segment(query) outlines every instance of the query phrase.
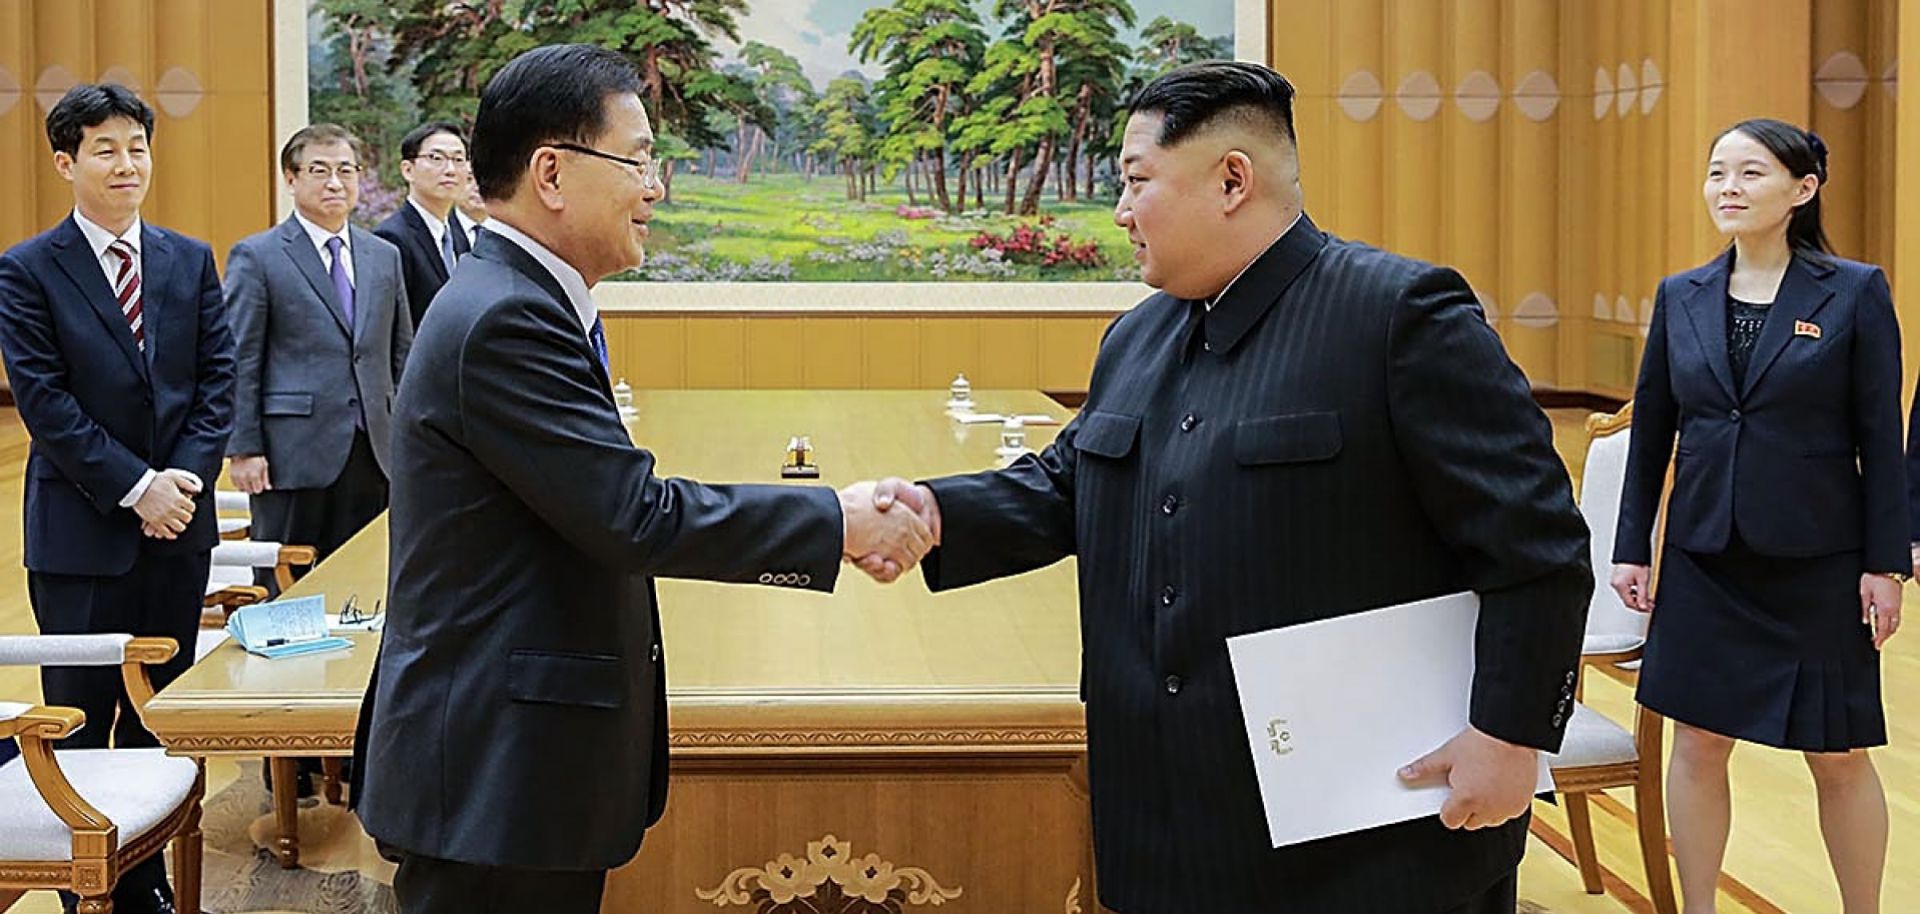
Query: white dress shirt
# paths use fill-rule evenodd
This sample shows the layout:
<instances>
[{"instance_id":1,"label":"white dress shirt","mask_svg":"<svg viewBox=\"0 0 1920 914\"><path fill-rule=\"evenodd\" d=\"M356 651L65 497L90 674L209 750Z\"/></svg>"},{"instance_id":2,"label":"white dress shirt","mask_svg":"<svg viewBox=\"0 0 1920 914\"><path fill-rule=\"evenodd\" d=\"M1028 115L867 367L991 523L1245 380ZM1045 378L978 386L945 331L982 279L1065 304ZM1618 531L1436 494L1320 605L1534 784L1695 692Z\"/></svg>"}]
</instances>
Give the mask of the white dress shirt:
<instances>
[{"instance_id":1,"label":"white dress shirt","mask_svg":"<svg viewBox=\"0 0 1920 914\"><path fill-rule=\"evenodd\" d=\"M314 245L319 256L324 271L329 275L332 267L332 254L328 247L328 241L336 236L342 239L341 256L350 285L357 289L357 281L355 272L350 231L345 226L337 233L332 233L308 219L296 210L294 215Z\"/></svg>"},{"instance_id":2,"label":"white dress shirt","mask_svg":"<svg viewBox=\"0 0 1920 914\"><path fill-rule=\"evenodd\" d=\"M433 248L436 253L442 252L444 243L443 239L448 229L448 221L435 216L429 211L417 200L409 194L407 201L423 219L433 239Z\"/></svg>"},{"instance_id":3,"label":"white dress shirt","mask_svg":"<svg viewBox=\"0 0 1920 914\"><path fill-rule=\"evenodd\" d=\"M134 275L141 280L143 296L145 288L143 255L141 242L142 222L137 214L127 230L118 236L87 218L77 208L71 215L95 254L96 260L101 266L109 289L112 289L121 269L121 258L108 248L117 241L123 241L130 245L135 255L133 265ZM144 496L159 473L150 467L118 503L120 507L131 508ZM180 471L199 483L198 475L185 471Z\"/></svg>"},{"instance_id":4,"label":"white dress shirt","mask_svg":"<svg viewBox=\"0 0 1920 914\"><path fill-rule=\"evenodd\" d=\"M597 308L591 296L589 287L580 273L543 245L511 225L497 218L490 218L486 224L488 231L519 246L546 268L561 286L581 322L583 332L590 332L597 318Z\"/></svg>"}]
</instances>

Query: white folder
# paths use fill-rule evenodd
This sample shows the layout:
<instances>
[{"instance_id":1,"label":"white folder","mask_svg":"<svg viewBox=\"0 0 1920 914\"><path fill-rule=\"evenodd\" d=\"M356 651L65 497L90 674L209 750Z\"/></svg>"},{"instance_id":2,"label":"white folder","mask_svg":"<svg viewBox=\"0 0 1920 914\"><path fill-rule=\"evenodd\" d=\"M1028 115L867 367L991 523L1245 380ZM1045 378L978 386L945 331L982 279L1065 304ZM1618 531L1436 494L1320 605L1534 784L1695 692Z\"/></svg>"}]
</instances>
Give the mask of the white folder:
<instances>
[{"instance_id":1,"label":"white folder","mask_svg":"<svg viewBox=\"0 0 1920 914\"><path fill-rule=\"evenodd\" d=\"M1479 597L1463 593L1231 638L1227 642L1273 846L1279 847L1437 814L1448 794L1447 786L1408 787L1397 777L1398 770L1444 744L1468 725ZM1545 753L1541 753L1537 793L1554 789Z\"/></svg>"}]
</instances>

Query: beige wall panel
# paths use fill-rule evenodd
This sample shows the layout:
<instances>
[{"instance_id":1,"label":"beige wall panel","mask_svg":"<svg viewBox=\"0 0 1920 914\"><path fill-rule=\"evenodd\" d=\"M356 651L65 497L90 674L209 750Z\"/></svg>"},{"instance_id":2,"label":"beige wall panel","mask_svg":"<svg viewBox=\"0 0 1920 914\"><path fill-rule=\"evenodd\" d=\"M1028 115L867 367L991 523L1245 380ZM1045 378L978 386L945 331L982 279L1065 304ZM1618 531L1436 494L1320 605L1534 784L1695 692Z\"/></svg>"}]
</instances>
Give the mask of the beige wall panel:
<instances>
[{"instance_id":1,"label":"beige wall panel","mask_svg":"<svg viewBox=\"0 0 1920 914\"><path fill-rule=\"evenodd\" d=\"M211 182L209 204L211 214L203 238L213 246L217 263L224 269L227 254L236 242L273 224L270 189L281 179L270 155L247 154L247 150L273 149L276 157L279 144L269 137L271 117L270 101L264 93L224 95L208 106L203 116L208 119L216 145L231 141L233 146L215 153L219 158L217 166L196 168L190 173ZM261 192L245 192L250 188L260 188Z\"/></svg>"},{"instance_id":2,"label":"beige wall panel","mask_svg":"<svg viewBox=\"0 0 1920 914\"><path fill-rule=\"evenodd\" d=\"M1337 207L1332 182L1339 117L1334 97L1343 75L1334 67L1335 46L1326 39L1333 29L1334 0L1271 0L1269 62L1278 71L1287 77L1296 89L1294 116L1307 207L1317 221L1330 218Z\"/></svg>"},{"instance_id":3,"label":"beige wall panel","mask_svg":"<svg viewBox=\"0 0 1920 914\"><path fill-rule=\"evenodd\" d=\"M802 318L801 341L805 387L815 389L857 389L863 387L864 370L862 352L861 317L842 317Z\"/></svg>"},{"instance_id":4,"label":"beige wall panel","mask_svg":"<svg viewBox=\"0 0 1920 914\"><path fill-rule=\"evenodd\" d=\"M1895 298L1903 339L1905 381L1903 388L1911 397L1916 373L1920 371L1920 283L1912 278L1920 275L1920 270L1903 270L1896 274ZM1891 189L1896 201L1896 212L1894 257L1897 263L1920 264L1920 180L1897 180ZM1903 175L1920 174L1920 104L1909 103L1897 108L1896 137L1898 172ZM1909 14L1899 19L1898 83L1909 96L1920 83L1920 14Z\"/></svg>"},{"instance_id":5,"label":"beige wall panel","mask_svg":"<svg viewBox=\"0 0 1920 914\"><path fill-rule=\"evenodd\" d=\"M1505 94L1499 113L1499 238L1501 254L1495 300L1500 319L1497 324L1512 356L1536 385L1577 386L1585 363L1583 356L1570 366L1567 350L1580 348L1560 345L1582 312L1562 299L1558 279L1559 252L1557 235L1562 201L1558 147L1567 108L1562 102L1542 121L1525 113L1512 93L1534 72L1550 74L1558 85L1559 5L1551 0L1502 0L1500 18L1498 74ZM1558 310L1557 322L1549 329L1554 350L1544 352L1532 335L1514 333L1534 320L1516 315L1516 308L1534 294L1544 295Z\"/></svg>"},{"instance_id":6,"label":"beige wall panel","mask_svg":"<svg viewBox=\"0 0 1920 914\"><path fill-rule=\"evenodd\" d=\"M86 81L102 81L111 69L116 75L131 74L135 89L150 102L159 70L154 66L153 11L151 0L95 0L92 27L94 39L94 66L86 72L76 71L76 76ZM178 6L199 5L199 0L179 0Z\"/></svg>"},{"instance_id":7,"label":"beige wall panel","mask_svg":"<svg viewBox=\"0 0 1920 914\"><path fill-rule=\"evenodd\" d=\"M746 318L702 316L686 318L686 387L696 389L732 389L746 387Z\"/></svg>"},{"instance_id":8,"label":"beige wall panel","mask_svg":"<svg viewBox=\"0 0 1920 914\"><path fill-rule=\"evenodd\" d=\"M1451 0L1443 5L1444 33L1451 53L1445 64L1436 70L1444 101L1435 120L1441 122L1444 142L1439 151L1443 154L1443 197L1439 213L1445 241L1443 261L1459 269L1482 297L1503 301L1506 297L1500 283L1500 207L1502 195L1500 125L1497 106L1492 115L1479 120L1481 100L1459 98L1458 89L1476 74L1492 79L1492 91L1504 96L1499 49L1502 17L1501 0Z\"/></svg>"},{"instance_id":9,"label":"beige wall panel","mask_svg":"<svg viewBox=\"0 0 1920 914\"><path fill-rule=\"evenodd\" d=\"M45 72L58 65L76 79L88 79L96 70L92 47L92 4L74 4L57 0L35 0L30 5L33 12L34 28L28 40L29 68L21 74L21 81L30 94L22 103L30 106L33 118L39 125L41 143L37 144L33 180L37 189L31 234L50 226L73 209L71 188L54 170L50 152L45 144L44 121L47 111L31 95Z\"/></svg>"},{"instance_id":10,"label":"beige wall panel","mask_svg":"<svg viewBox=\"0 0 1920 914\"><path fill-rule=\"evenodd\" d=\"M746 387L758 389L791 389L804 387L804 363L801 319L754 316L745 319Z\"/></svg>"},{"instance_id":11,"label":"beige wall panel","mask_svg":"<svg viewBox=\"0 0 1920 914\"><path fill-rule=\"evenodd\" d=\"M1377 100L1353 99L1343 106L1336 97L1330 118L1333 135L1322 141L1329 152L1324 170L1302 175L1309 210L1328 230L1349 238L1381 245L1386 239L1385 221L1387 136L1386 123L1396 116L1385 66L1384 36L1385 20L1384 0L1344 0L1334 7L1331 85L1336 95L1349 79L1364 73L1379 84L1382 94ZM1345 110L1349 107L1359 108L1364 120Z\"/></svg>"},{"instance_id":12,"label":"beige wall panel","mask_svg":"<svg viewBox=\"0 0 1920 914\"><path fill-rule=\"evenodd\" d=\"M13 176L8 193L0 202L0 249L39 231L36 215L44 179L38 172L51 168L42 130L40 112L32 97L32 88L36 75L32 52L33 19L31 7L24 3L0 3L0 65L20 87L10 109L0 116L0 174Z\"/></svg>"},{"instance_id":13,"label":"beige wall panel","mask_svg":"<svg viewBox=\"0 0 1920 914\"><path fill-rule=\"evenodd\" d=\"M273 19L270 0L210 0L214 15L210 24L209 38L214 51L207 76L211 85L217 85L222 94L258 94L264 97L271 91L272 77L271 42Z\"/></svg>"},{"instance_id":14,"label":"beige wall panel","mask_svg":"<svg viewBox=\"0 0 1920 914\"><path fill-rule=\"evenodd\" d=\"M918 386L919 372L918 364L919 342L916 318L908 317L869 317L862 321L863 360L864 366L863 387L870 389L911 389Z\"/></svg>"},{"instance_id":15,"label":"beige wall panel","mask_svg":"<svg viewBox=\"0 0 1920 914\"><path fill-rule=\"evenodd\" d=\"M1385 246L1407 256L1438 262L1446 260L1441 221L1434 216L1442 211L1444 146L1442 128L1447 101L1439 81L1444 40L1442 6L1430 0L1386 0L1386 63L1383 83L1394 98L1381 109L1385 122L1386 175ZM1421 81L1441 91L1429 118L1419 121L1411 111L1427 110L1421 99Z\"/></svg>"},{"instance_id":16,"label":"beige wall panel","mask_svg":"<svg viewBox=\"0 0 1920 914\"><path fill-rule=\"evenodd\" d=\"M1809 125L1828 144L1830 182L1821 192L1824 225L1830 240L1842 256L1861 260L1866 254L1868 223L1866 201L1872 190L1863 179L1872 150L1869 141L1869 124L1872 106L1873 71L1869 69L1868 29L1872 11L1866 1L1815 3L1812 15L1811 63L1817 75L1826 67L1831 71L1828 81L1814 83ZM1843 82L1833 78L1857 66L1860 82Z\"/></svg>"},{"instance_id":17,"label":"beige wall panel","mask_svg":"<svg viewBox=\"0 0 1920 914\"><path fill-rule=\"evenodd\" d=\"M607 321L612 362L616 379L624 377L634 389L676 389L685 387L687 354L685 319L678 317L617 317Z\"/></svg>"},{"instance_id":18,"label":"beige wall panel","mask_svg":"<svg viewBox=\"0 0 1920 914\"><path fill-rule=\"evenodd\" d=\"M1894 84L1884 79L1890 68L1897 65L1899 37L1899 0L1870 0L1867 48L1867 71L1872 79L1864 104L1867 120L1866 159L1860 178L1862 185L1870 189L1863 204L1864 252L1868 261L1880 265L1892 277L1895 273L1895 196L1893 192L1899 172L1895 137L1897 130L1897 108Z\"/></svg>"},{"instance_id":19,"label":"beige wall panel","mask_svg":"<svg viewBox=\"0 0 1920 914\"><path fill-rule=\"evenodd\" d=\"M970 382L980 389L1038 389L1040 373L1039 368L1040 318L983 318L978 321L979 331L979 356L976 373L969 373Z\"/></svg>"},{"instance_id":20,"label":"beige wall panel","mask_svg":"<svg viewBox=\"0 0 1920 914\"><path fill-rule=\"evenodd\" d=\"M1101 337L1110 321L1106 319L1063 318L1042 322L1040 389L1047 391L1082 391L1087 389L1091 371Z\"/></svg>"},{"instance_id":21,"label":"beige wall panel","mask_svg":"<svg viewBox=\"0 0 1920 914\"><path fill-rule=\"evenodd\" d=\"M918 373L915 388L946 389L958 373L965 372L972 378L978 374L981 357L979 321L972 317L923 317L918 320Z\"/></svg>"},{"instance_id":22,"label":"beige wall panel","mask_svg":"<svg viewBox=\"0 0 1920 914\"><path fill-rule=\"evenodd\" d=\"M156 221L203 240L210 232L219 173L213 166L232 150L232 138L217 135L210 110L219 104L208 82L212 56L209 43L210 11L202 0L184 0L168 6L167 15L154 22L157 69L163 75L176 67L191 75L201 87L203 95L184 118L171 113L151 89L145 96L157 109L154 155L155 169L154 184L143 212Z\"/></svg>"}]
</instances>

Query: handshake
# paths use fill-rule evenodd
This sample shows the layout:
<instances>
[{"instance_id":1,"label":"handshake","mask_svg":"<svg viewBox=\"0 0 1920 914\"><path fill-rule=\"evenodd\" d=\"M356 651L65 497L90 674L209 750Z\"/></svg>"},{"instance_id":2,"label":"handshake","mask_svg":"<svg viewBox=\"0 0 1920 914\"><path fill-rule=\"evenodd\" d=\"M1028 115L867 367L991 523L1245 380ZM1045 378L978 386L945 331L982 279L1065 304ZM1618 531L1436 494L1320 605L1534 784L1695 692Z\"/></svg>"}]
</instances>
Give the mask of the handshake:
<instances>
[{"instance_id":1,"label":"handshake","mask_svg":"<svg viewBox=\"0 0 1920 914\"><path fill-rule=\"evenodd\" d=\"M890 583L912 568L941 541L941 519L935 496L929 488L893 476L876 482L868 481L849 486L838 493L844 519L843 558L881 583Z\"/></svg>"}]
</instances>

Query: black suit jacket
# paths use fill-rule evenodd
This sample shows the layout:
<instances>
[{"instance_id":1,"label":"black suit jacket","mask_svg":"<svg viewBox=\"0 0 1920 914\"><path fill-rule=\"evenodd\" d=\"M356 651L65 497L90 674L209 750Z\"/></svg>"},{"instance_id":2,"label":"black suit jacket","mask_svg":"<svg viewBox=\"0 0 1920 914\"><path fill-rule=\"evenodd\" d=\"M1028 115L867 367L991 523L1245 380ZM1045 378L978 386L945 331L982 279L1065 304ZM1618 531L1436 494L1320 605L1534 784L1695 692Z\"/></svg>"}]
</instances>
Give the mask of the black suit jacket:
<instances>
[{"instance_id":1,"label":"black suit jacket","mask_svg":"<svg viewBox=\"0 0 1920 914\"><path fill-rule=\"evenodd\" d=\"M665 681L653 576L738 582L789 581L810 589L831 590L839 567L843 521L832 489L756 485L714 486L654 476L654 457L631 443L580 319L549 272L513 242L489 234L440 295L435 320L420 327L395 405L391 514L390 601L372 697L364 708L359 812L370 835L404 851L469 863L534 869L608 869L631 858L665 805L667 769Z\"/></svg>"},{"instance_id":2,"label":"black suit jacket","mask_svg":"<svg viewBox=\"0 0 1920 914\"><path fill-rule=\"evenodd\" d=\"M24 490L26 567L31 571L75 575L118 575L130 570L142 548L162 555L210 551L218 535L212 496L231 426L234 388L234 350L209 245L146 222L141 235L144 352L138 348L93 249L71 215L52 230L20 243L0 258L0 345L21 417L32 438ZM117 504L149 469L189 469L205 483L192 521L177 540L144 539L137 514Z\"/></svg>"},{"instance_id":3,"label":"black suit jacket","mask_svg":"<svg viewBox=\"0 0 1920 914\"><path fill-rule=\"evenodd\" d=\"M1305 216L1206 312L1202 304L1157 294L1114 322L1100 348L1084 409L1045 451L1001 471L931 481L944 518L943 543L922 566L932 590L959 587L1078 556L1091 787L1100 901L1128 914L1285 910L1294 914L1423 914L1451 907L1513 872L1525 846L1526 818L1487 831L1447 832L1435 817L1275 851L1271 848L1225 642L1229 637L1471 589L1483 595L1471 719L1481 730L1510 741L1554 750L1565 726L1591 585L1587 534L1545 419L1459 274L1324 235Z\"/></svg>"},{"instance_id":4,"label":"black suit jacket","mask_svg":"<svg viewBox=\"0 0 1920 914\"><path fill-rule=\"evenodd\" d=\"M1723 552L1735 531L1755 552L1801 558L1864 549L1867 571L1909 572L1907 494L1901 448L1899 332L1886 280L1878 268L1841 259L1824 263L1796 256L1786 272L1741 384L1735 384L1727 349L1727 296L1732 251L1701 267L1667 278L1660 284L1636 390L1632 432L1614 556L1619 563L1651 564L1652 534L1671 454L1674 462L1673 490L1667 506L1666 543L1692 552Z\"/></svg>"},{"instance_id":5,"label":"black suit jacket","mask_svg":"<svg viewBox=\"0 0 1920 914\"><path fill-rule=\"evenodd\" d=\"M449 274L440 249L425 221L410 201L403 199L401 206L374 229L374 234L396 246L401 252L402 270L413 326L418 328L431 301L449 279ZM470 252L466 224L455 207L449 210L448 229L452 234L455 255L463 257Z\"/></svg>"}]
</instances>

